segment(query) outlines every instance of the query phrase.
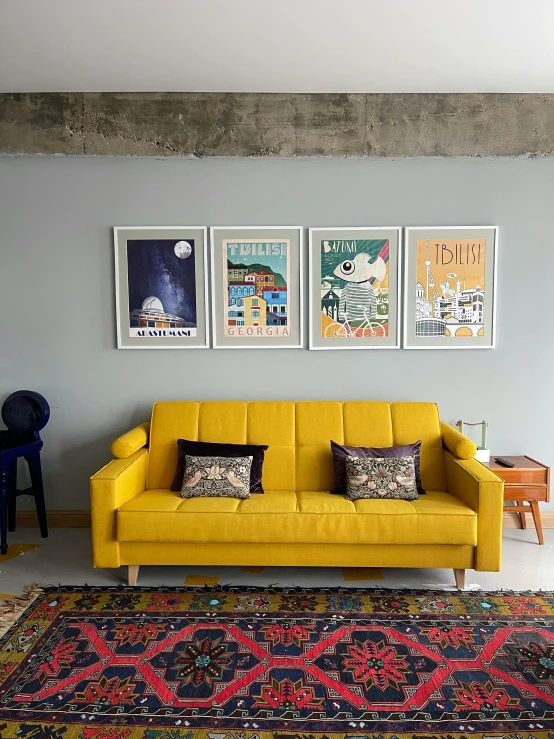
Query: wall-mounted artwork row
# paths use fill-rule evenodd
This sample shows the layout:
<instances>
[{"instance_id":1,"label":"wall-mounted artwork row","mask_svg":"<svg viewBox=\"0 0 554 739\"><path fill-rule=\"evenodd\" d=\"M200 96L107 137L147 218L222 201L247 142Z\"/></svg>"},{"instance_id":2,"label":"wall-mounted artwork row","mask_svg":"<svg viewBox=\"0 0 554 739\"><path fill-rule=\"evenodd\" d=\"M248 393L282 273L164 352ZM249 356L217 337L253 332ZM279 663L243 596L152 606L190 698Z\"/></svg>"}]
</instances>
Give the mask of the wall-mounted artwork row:
<instances>
[{"instance_id":1,"label":"wall-mounted artwork row","mask_svg":"<svg viewBox=\"0 0 554 739\"><path fill-rule=\"evenodd\" d=\"M491 348L495 346L496 269L498 227L409 227L402 231L402 227L327 227L309 229L309 348L316 350L374 349L446 349ZM303 348L303 227L243 227L211 227L211 332L214 349ZM116 278L117 342L118 348L205 348L209 347L207 227L118 227L114 229Z\"/></svg>"}]
</instances>

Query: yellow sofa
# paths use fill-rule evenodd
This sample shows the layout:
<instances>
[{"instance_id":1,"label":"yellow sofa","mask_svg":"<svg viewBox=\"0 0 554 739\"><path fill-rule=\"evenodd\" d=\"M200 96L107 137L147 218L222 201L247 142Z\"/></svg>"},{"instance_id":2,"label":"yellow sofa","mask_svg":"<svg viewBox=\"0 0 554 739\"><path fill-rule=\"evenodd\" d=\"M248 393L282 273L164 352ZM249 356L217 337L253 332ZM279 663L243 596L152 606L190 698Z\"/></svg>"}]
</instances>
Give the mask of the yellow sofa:
<instances>
[{"instance_id":1,"label":"yellow sofa","mask_svg":"<svg viewBox=\"0 0 554 739\"><path fill-rule=\"evenodd\" d=\"M91 505L94 567L110 568L129 565L129 583L135 585L140 564L356 566L453 568L458 586L463 587L465 569L496 571L500 570L503 503L503 481L473 458L476 446L453 427L440 422L437 406L431 403L395 402L264 401L256 402L185 402L155 402L151 419L120 437L111 445L115 459L91 478ZM268 444L263 472L264 494L241 500L230 498L183 498L169 489L176 467L178 438L217 442ZM415 501L393 500L360 500L353 502L329 492L334 481L330 439L351 446L390 446L422 441L421 476L426 495Z\"/></svg>"}]
</instances>

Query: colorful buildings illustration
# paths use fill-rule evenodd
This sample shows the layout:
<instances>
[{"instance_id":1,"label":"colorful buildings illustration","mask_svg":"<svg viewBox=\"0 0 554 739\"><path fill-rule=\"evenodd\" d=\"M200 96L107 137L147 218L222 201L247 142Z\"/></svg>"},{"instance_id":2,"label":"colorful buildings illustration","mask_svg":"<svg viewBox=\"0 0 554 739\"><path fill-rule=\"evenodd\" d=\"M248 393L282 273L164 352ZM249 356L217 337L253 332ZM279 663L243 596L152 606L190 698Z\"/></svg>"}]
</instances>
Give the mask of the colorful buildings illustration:
<instances>
[{"instance_id":1,"label":"colorful buildings illustration","mask_svg":"<svg viewBox=\"0 0 554 739\"><path fill-rule=\"evenodd\" d=\"M244 282L235 282L229 284L229 303L232 305L237 298L242 298L251 295L255 295L255 285L251 283L243 281Z\"/></svg>"},{"instance_id":2,"label":"colorful buildings illustration","mask_svg":"<svg viewBox=\"0 0 554 739\"><path fill-rule=\"evenodd\" d=\"M245 326L245 315L244 298L237 298L232 305L228 305L227 314L227 326Z\"/></svg>"},{"instance_id":3,"label":"colorful buildings illustration","mask_svg":"<svg viewBox=\"0 0 554 739\"><path fill-rule=\"evenodd\" d=\"M228 293L227 322L228 326L286 326L288 319L288 292L285 286L275 287L275 275L271 272L262 268L250 271L248 267L241 264L235 265L228 260L227 264L228 280Z\"/></svg>"},{"instance_id":4,"label":"colorful buildings illustration","mask_svg":"<svg viewBox=\"0 0 554 739\"><path fill-rule=\"evenodd\" d=\"M228 283L242 283L247 282L254 285L256 294L262 295L264 289L270 287L274 287L275 278L274 274L262 268L256 271L243 264L233 264L229 259L227 262L227 271Z\"/></svg>"},{"instance_id":5,"label":"colorful buildings illustration","mask_svg":"<svg viewBox=\"0 0 554 739\"><path fill-rule=\"evenodd\" d=\"M234 304L228 306L227 315L227 321L229 326L264 326L269 325L267 319L267 302L262 298L255 295L250 295L243 298L236 298Z\"/></svg>"},{"instance_id":6,"label":"colorful buildings illustration","mask_svg":"<svg viewBox=\"0 0 554 739\"><path fill-rule=\"evenodd\" d=\"M244 299L245 307L245 326L267 326L267 303L262 297L256 296L249 296Z\"/></svg>"},{"instance_id":7,"label":"colorful buildings illustration","mask_svg":"<svg viewBox=\"0 0 554 739\"><path fill-rule=\"evenodd\" d=\"M287 314L288 308L287 287L271 287L263 290L263 298L266 302L267 306L267 325L287 325Z\"/></svg>"},{"instance_id":8,"label":"colorful buildings illustration","mask_svg":"<svg viewBox=\"0 0 554 739\"><path fill-rule=\"evenodd\" d=\"M260 270L247 275L250 279L254 278L255 283L256 295L262 295L264 290L269 287L273 287L275 278L273 274L263 269Z\"/></svg>"},{"instance_id":9,"label":"colorful buildings illustration","mask_svg":"<svg viewBox=\"0 0 554 739\"><path fill-rule=\"evenodd\" d=\"M245 275L249 272L249 268L243 264L234 264L228 260L227 264L228 282L244 281Z\"/></svg>"}]
</instances>

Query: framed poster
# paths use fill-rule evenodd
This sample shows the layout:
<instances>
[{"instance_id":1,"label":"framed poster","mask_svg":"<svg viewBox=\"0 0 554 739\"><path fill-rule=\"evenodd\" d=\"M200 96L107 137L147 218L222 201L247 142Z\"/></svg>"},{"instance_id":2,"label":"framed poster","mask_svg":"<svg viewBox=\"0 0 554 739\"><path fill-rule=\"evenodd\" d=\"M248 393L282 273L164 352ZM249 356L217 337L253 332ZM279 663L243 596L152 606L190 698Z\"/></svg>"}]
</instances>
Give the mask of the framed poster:
<instances>
[{"instance_id":1,"label":"framed poster","mask_svg":"<svg viewBox=\"0 0 554 739\"><path fill-rule=\"evenodd\" d=\"M401 229L397 227L360 227L356 228L313 228L309 229L310 299L309 348L314 350L371 349L400 348L399 308L400 279Z\"/></svg>"},{"instance_id":2,"label":"framed poster","mask_svg":"<svg viewBox=\"0 0 554 739\"><path fill-rule=\"evenodd\" d=\"M211 227L212 322L213 344L215 348L302 348L302 227L267 227Z\"/></svg>"},{"instance_id":3,"label":"framed poster","mask_svg":"<svg viewBox=\"0 0 554 739\"><path fill-rule=\"evenodd\" d=\"M207 311L207 227L115 227L114 231L116 292L117 347L125 349L175 349L208 347Z\"/></svg>"},{"instance_id":4,"label":"framed poster","mask_svg":"<svg viewBox=\"0 0 554 739\"><path fill-rule=\"evenodd\" d=\"M404 324L404 347L410 349L461 349L494 348L495 341L496 268L498 228L491 226L475 227L429 227L407 228L405 241Z\"/></svg>"}]
</instances>

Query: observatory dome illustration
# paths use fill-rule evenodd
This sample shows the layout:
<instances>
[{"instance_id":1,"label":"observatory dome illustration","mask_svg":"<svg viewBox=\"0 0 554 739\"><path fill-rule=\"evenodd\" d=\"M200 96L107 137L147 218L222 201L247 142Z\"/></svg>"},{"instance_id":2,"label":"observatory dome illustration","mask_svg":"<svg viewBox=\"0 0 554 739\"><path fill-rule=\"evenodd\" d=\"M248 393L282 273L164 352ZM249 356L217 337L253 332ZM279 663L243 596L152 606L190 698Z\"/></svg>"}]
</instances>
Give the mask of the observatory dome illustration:
<instances>
[{"instance_id":1,"label":"observatory dome illustration","mask_svg":"<svg viewBox=\"0 0 554 739\"><path fill-rule=\"evenodd\" d=\"M191 327L195 325L178 316L164 312L163 304L159 298L154 296L148 296L143 302L141 307L132 311L130 317L130 324L131 328L170 328L168 329Z\"/></svg>"}]
</instances>

